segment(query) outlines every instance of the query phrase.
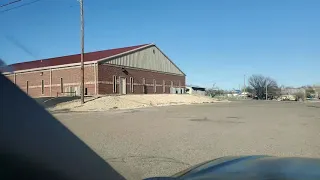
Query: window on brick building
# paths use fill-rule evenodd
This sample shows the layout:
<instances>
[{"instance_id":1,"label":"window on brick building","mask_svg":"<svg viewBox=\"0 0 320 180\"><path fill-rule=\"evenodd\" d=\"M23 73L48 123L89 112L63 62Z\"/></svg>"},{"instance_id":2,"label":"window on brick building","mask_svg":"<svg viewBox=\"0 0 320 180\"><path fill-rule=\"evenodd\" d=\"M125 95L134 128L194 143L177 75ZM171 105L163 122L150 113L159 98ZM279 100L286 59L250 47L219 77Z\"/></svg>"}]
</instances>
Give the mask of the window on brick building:
<instances>
[{"instance_id":1,"label":"window on brick building","mask_svg":"<svg viewBox=\"0 0 320 180\"><path fill-rule=\"evenodd\" d=\"M60 90L62 94L64 91L63 82L63 78L60 78Z\"/></svg>"},{"instance_id":2,"label":"window on brick building","mask_svg":"<svg viewBox=\"0 0 320 180\"><path fill-rule=\"evenodd\" d=\"M41 94L44 94L44 80L41 80Z\"/></svg>"},{"instance_id":3,"label":"window on brick building","mask_svg":"<svg viewBox=\"0 0 320 180\"><path fill-rule=\"evenodd\" d=\"M116 80L117 82L117 77L115 76L113 76L113 93L116 93L117 91L117 85L116 87L117 83Z\"/></svg>"},{"instance_id":4,"label":"window on brick building","mask_svg":"<svg viewBox=\"0 0 320 180\"><path fill-rule=\"evenodd\" d=\"M133 77L130 77L130 86L131 92L134 92L134 81Z\"/></svg>"},{"instance_id":5,"label":"window on brick building","mask_svg":"<svg viewBox=\"0 0 320 180\"><path fill-rule=\"evenodd\" d=\"M157 90L156 84L156 80L154 78L153 82L154 88L154 93L156 93L156 88Z\"/></svg>"}]
</instances>

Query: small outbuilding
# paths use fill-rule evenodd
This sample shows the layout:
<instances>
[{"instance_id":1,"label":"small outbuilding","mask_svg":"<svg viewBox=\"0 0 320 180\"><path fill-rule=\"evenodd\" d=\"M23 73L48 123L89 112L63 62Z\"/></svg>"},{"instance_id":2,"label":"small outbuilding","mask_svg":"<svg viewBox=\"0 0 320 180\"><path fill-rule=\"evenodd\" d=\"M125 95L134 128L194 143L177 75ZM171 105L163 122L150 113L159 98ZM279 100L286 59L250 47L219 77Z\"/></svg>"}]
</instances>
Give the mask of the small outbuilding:
<instances>
[{"instance_id":1,"label":"small outbuilding","mask_svg":"<svg viewBox=\"0 0 320 180\"><path fill-rule=\"evenodd\" d=\"M204 96L205 94L205 90L207 90L203 87L195 86L186 86L185 92L188 94L202 95Z\"/></svg>"}]
</instances>

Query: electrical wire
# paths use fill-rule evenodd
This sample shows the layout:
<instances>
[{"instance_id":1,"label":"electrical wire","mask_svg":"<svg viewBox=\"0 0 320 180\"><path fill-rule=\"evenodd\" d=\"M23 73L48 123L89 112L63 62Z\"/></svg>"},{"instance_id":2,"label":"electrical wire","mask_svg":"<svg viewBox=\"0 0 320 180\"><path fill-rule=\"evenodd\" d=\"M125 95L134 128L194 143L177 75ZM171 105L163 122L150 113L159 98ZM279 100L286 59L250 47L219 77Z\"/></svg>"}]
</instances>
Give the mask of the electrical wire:
<instances>
[{"instance_id":1,"label":"electrical wire","mask_svg":"<svg viewBox=\"0 0 320 180\"><path fill-rule=\"evenodd\" d=\"M16 3L22 1L20 0L14 0L16 1L12 1L5 4L0 5L0 8L3 7Z\"/></svg>"},{"instance_id":2,"label":"electrical wire","mask_svg":"<svg viewBox=\"0 0 320 180\"><path fill-rule=\"evenodd\" d=\"M26 3L22 4L22 5L11 8L1 11L0 12L1 13L7 12L12 10L20 8L26 6L33 4L37 2L41 1L43 0L36 0Z\"/></svg>"}]
</instances>

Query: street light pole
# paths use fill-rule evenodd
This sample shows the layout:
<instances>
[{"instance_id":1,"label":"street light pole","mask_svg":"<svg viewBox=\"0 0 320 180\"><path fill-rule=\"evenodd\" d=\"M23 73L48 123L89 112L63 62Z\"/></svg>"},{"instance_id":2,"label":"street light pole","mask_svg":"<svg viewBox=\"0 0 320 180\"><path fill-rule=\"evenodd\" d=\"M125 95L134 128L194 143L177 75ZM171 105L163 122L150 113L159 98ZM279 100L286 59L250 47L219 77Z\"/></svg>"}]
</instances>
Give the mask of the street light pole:
<instances>
[{"instance_id":1,"label":"street light pole","mask_svg":"<svg viewBox=\"0 0 320 180\"><path fill-rule=\"evenodd\" d=\"M81 76L80 74L81 82L80 92L81 94L81 104L84 104L84 15L83 4L83 0L79 0L80 4L80 13L81 29L81 36L80 34L81 38Z\"/></svg>"}]
</instances>

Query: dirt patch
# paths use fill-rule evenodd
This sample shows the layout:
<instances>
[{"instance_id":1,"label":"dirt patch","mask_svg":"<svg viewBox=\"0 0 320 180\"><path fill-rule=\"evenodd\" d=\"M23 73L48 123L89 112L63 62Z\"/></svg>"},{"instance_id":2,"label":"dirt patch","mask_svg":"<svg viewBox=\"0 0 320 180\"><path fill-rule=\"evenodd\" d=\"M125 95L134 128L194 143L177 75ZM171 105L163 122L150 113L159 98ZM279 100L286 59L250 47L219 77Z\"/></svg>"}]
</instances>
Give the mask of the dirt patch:
<instances>
[{"instance_id":1,"label":"dirt patch","mask_svg":"<svg viewBox=\"0 0 320 180\"><path fill-rule=\"evenodd\" d=\"M320 106L310 105L306 106L312 108L320 108Z\"/></svg>"},{"instance_id":2,"label":"dirt patch","mask_svg":"<svg viewBox=\"0 0 320 180\"><path fill-rule=\"evenodd\" d=\"M124 112L125 113L132 113L141 112L138 110L131 110Z\"/></svg>"},{"instance_id":3,"label":"dirt patch","mask_svg":"<svg viewBox=\"0 0 320 180\"><path fill-rule=\"evenodd\" d=\"M230 116L225 118L229 119L240 119L240 117L232 116Z\"/></svg>"},{"instance_id":4,"label":"dirt patch","mask_svg":"<svg viewBox=\"0 0 320 180\"><path fill-rule=\"evenodd\" d=\"M85 104L81 105L79 100L74 101L60 104L48 110L54 111L58 111L62 109L70 109L70 111L103 111L117 109L131 109L147 107L158 106L178 105L187 104L195 104L208 103L217 102L213 99L208 97L183 94L160 94L156 95L135 95L113 96L107 96L96 98L86 102Z\"/></svg>"},{"instance_id":5,"label":"dirt patch","mask_svg":"<svg viewBox=\"0 0 320 180\"><path fill-rule=\"evenodd\" d=\"M189 119L190 121L199 122L211 122L215 123L228 124L236 124L245 123L241 121L231 120L217 120L209 119L206 117L202 118L197 118ZM233 119L238 119L238 117L231 117L232 120ZM230 117L226 117L229 118L230 118Z\"/></svg>"},{"instance_id":6,"label":"dirt patch","mask_svg":"<svg viewBox=\"0 0 320 180\"><path fill-rule=\"evenodd\" d=\"M200 118L190 119L190 121L204 122L205 121L212 121L210 120L206 117L204 118Z\"/></svg>"},{"instance_id":7,"label":"dirt patch","mask_svg":"<svg viewBox=\"0 0 320 180\"><path fill-rule=\"evenodd\" d=\"M224 120L217 120L213 122L224 124L239 124L244 123L246 122L238 121Z\"/></svg>"}]
</instances>

